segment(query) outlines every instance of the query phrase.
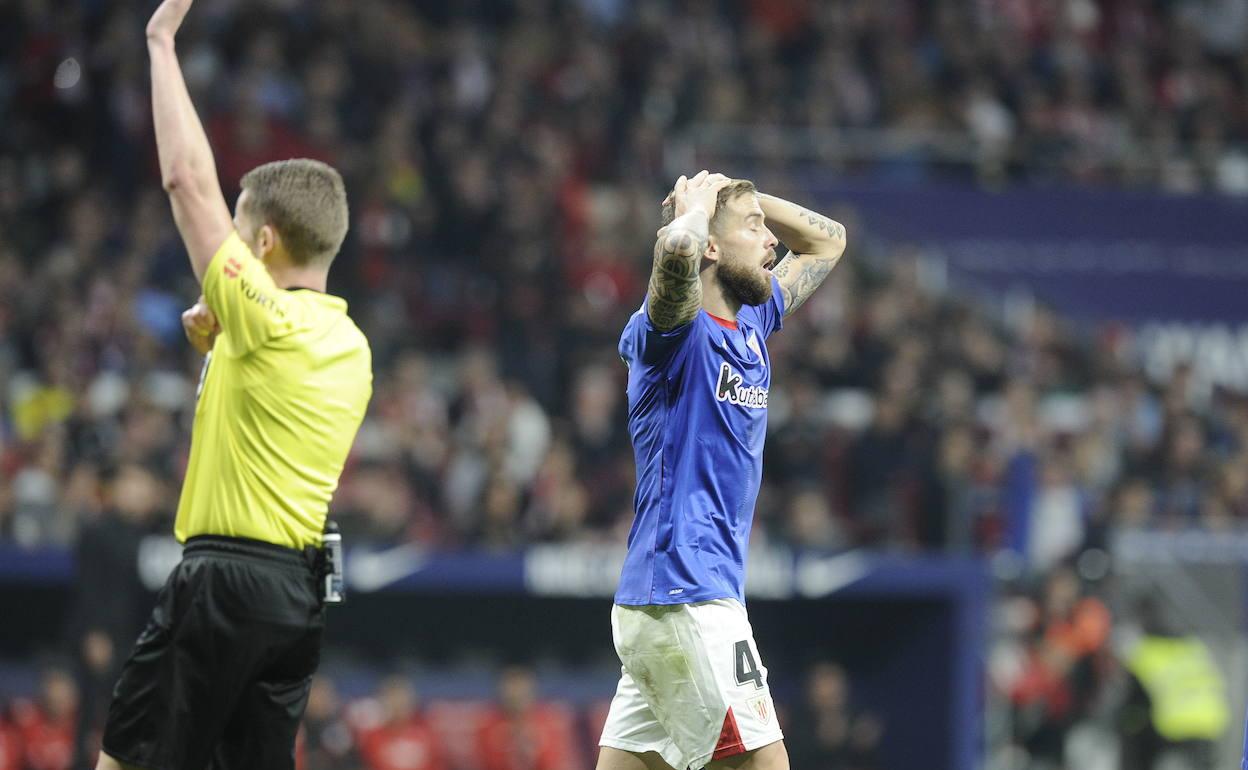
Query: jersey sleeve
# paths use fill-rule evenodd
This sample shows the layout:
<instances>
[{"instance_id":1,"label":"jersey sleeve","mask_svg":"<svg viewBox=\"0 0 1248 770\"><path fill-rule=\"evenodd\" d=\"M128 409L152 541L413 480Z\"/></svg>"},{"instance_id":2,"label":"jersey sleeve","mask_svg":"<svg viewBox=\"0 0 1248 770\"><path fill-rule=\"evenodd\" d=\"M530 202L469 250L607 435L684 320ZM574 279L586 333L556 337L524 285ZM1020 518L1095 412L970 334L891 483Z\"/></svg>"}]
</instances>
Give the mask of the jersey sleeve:
<instances>
[{"instance_id":1,"label":"jersey sleeve","mask_svg":"<svg viewBox=\"0 0 1248 770\"><path fill-rule=\"evenodd\" d=\"M758 317L759 327L766 338L782 328L785 308L784 303L783 293L778 280L773 275L771 279L772 287L772 294L770 299L754 309Z\"/></svg>"},{"instance_id":2,"label":"jersey sleeve","mask_svg":"<svg viewBox=\"0 0 1248 770\"><path fill-rule=\"evenodd\" d=\"M262 262L255 257L236 231L232 231L213 257L204 275L203 290L206 303L216 316L222 331L218 344L225 340L227 352L235 356L245 355L290 329L293 309L285 292L278 288Z\"/></svg>"},{"instance_id":3,"label":"jersey sleeve","mask_svg":"<svg viewBox=\"0 0 1248 770\"><path fill-rule=\"evenodd\" d=\"M697 317L686 323L666 331L658 329L648 316L647 303L643 303L642 307L630 319L621 338L619 352L625 363L631 367L634 362L653 368L663 368L671 361L675 353L688 338L697 321Z\"/></svg>"}]
</instances>

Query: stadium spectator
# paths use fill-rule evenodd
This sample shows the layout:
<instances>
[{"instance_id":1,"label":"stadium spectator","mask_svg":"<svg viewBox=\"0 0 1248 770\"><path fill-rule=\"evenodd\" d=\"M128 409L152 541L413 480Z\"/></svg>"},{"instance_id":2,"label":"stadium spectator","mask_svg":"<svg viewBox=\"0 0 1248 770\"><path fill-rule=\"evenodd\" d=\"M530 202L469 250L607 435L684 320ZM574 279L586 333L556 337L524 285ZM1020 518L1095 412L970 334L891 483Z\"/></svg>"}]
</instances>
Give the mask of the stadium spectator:
<instances>
[{"instance_id":1,"label":"stadium spectator","mask_svg":"<svg viewBox=\"0 0 1248 770\"><path fill-rule=\"evenodd\" d=\"M24 751L20 734L16 727L9 723L7 713L0 713L0 770L23 770Z\"/></svg>"},{"instance_id":2,"label":"stadium spectator","mask_svg":"<svg viewBox=\"0 0 1248 770\"><path fill-rule=\"evenodd\" d=\"M402 675L391 675L380 684L375 701L364 704L355 709L356 740L360 757L368 770L446 770L445 752L440 740L421 714L417 694L409 678ZM322 690L323 701L320 705L328 711L332 703L332 693ZM345 755L334 750L336 763ZM341 745L344 735L331 738Z\"/></svg>"},{"instance_id":3,"label":"stadium spectator","mask_svg":"<svg viewBox=\"0 0 1248 770\"><path fill-rule=\"evenodd\" d=\"M1075 570L1062 566L1048 574L1044 589L1042 626L1044 657L1060 673L1070 693L1072 718L1077 720L1089 716L1108 679L1110 649L1109 644L1112 627L1110 611L1096 595L1085 594L1083 586Z\"/></svg>"},{"instance_id":4,"label":"stadium spectator","mask_svg":"<svg viewBox=\"0 0 1248 770\"><path fill-rule=\"evenodd\" d=\"M568 714L557 705L538 701L536 676L529 668L510 665L499 674L497 704L479 727L477 745L478 753L477 762L480 770L571 770L577 766L579 760Z\"/></svg>"},{"instance_id":5,"label":"stadium spectator","mask_svg":"<svg viewBox=\"0 0 1248 770\"><path fill-rule=\"evenodd\" d=\"M313 682L302 726L297 755L299 770L336 770L359 767L361 763L354 735L344 716L340 699L333 680L324 675L318 675Z\"/></svg>"},{"instance_id":6,"label":"stadium spectator","mask_svg":"<svg viewBox=\"0 0 1248 770\"><path fill-rule=\"evenodd\" d=\"M1208 645L1196 635L1182 631L1169 619L1155 598L1147 597L1139 602L1137 610L1142 635L1127 653L1126 666L1131 675L1128 695L1122 709L1123 766L1148 770L1170 767L1210 770L1218 766L1216 744L1230 725L1230 709L1224 679L1216 665Z\"/></svg>"},{"instance_id":7,"label":"stadium spectator","mask_svg":"<svg viewBox=\"0 0 1248 770\"><path fill-rule=\"evenodd\" d=\"M149 596L139 576L139 551L143 537L166 532L172 508L161 480L147 468L130 462L112 472L106 484L99 484L94 467L84 464L75 470L75 478L86 475L81 507L87 507L77 545L76 558L79 591L75 605L73 638L77 640L77 677L81 700L75 743L75 767L90 766L99 750L100 738L112 690L125 655L143 627Z\"/></svg>"},{"instance_id":8,"label":"stadium spectator","mask_svg":"<svg viewBox=\"0 0 1248 770\"><path fill-rule=\"evenodd\" d=\"M1112 614L1093 588L1083 582L1072 567L1060 565L1047 574L1041 573L1039 587L1023 585L1019 593L1003 602L999 612L1008 633L995 644L990 669L995 689L1006 697L1010 705L1009 727L1014 751L1038 766L1067 767L1103 762L1105 750L1115 756L1114 736L1101 736L1097 724L1117 690L1119 666L1111 646ZM1096 736L1093 748L1071 739L1071 735Z\"/></svg>"},{"instance_id":9,"label":"stadium spectator","mask_svg":"<svg viewBox=\"0 0 1248 770\"><path fill-rule=\"evenodd\" d=\"M786 736L794 767L802 767L814 770L877 770L882 767L879 755L879 745L883 735L883 726L876 716L857 707L852 701L848 678L842 666L831 662L820 662L811 667L806 678L805 697L798 705L785 728Z\"/></svg>"},{"instance_id":10,"label":"stadium spectator","mask_svg":"<svg viewBox=\"0 0 1248 770\"><path fill-rule=\"evenodd\" d=\"M19 699L11 705L13 719L23 751L23 770L70 770L74 756L74 741L78 702L78 692L73 678L67 670L50 666L43 672L38 700Z\"/></svg>"}]
</instances>

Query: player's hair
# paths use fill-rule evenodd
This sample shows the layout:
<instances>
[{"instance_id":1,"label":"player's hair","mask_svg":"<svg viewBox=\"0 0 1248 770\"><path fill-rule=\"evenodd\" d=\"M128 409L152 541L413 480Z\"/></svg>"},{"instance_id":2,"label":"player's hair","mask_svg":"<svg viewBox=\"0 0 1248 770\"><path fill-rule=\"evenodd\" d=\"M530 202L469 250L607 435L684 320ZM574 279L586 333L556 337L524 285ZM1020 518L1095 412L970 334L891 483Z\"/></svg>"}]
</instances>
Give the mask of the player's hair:
<instances>
[{"instance_id":1,"label":"player's hair","mask_svg":"<svg viewBox=\"0 0 1248 770\"><path fill-rule=\"evenodd\" d=\"M317 264L328 267L340 249L348 228L349 213L344 183L340 174L326 163L309 159L290 159L263 164L246 173L241 179L241 187L249 193L247 204L248 213L259 224L269 224L277 231L293 261L301 265Z\"/></svg>"},{"instance_id":2,"label":"player's hair","mask_svg":"<svg viewBox=\"0 0 1248 770\"><path fill-rule=\"evenodd\" d=\"M731 182L719 190L717 197L716 209L709 222L710 228L714 230L727 202L741 195L757 193L757 188L751 180L739 179ZM660 227L666 227L675 219L675 205L673 201L669 201L662 206Z\"/></svg>"}]
</instances>

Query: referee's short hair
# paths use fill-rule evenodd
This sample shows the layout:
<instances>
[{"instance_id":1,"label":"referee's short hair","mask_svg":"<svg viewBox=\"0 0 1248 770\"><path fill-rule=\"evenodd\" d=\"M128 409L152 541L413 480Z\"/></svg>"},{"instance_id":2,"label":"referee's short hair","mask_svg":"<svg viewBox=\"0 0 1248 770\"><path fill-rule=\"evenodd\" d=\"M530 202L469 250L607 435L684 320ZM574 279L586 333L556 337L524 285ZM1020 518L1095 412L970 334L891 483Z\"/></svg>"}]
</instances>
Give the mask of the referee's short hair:
<instances>
[{"instance_id":1,"label":"referee's short hair","mask_svg":"<svg viewBox=\"0 0 1248 770\"><path fill-rule=\"evenodd\" d=\"M257 225L269 224L277 231L288 253L297 264L329 266L338 252L347 232L349 215L345 189L341 175L330 166L320 161L308 159L292 159L266 163L251 170L242 177L241 188L248 192L247 213Z\"/></svg>"}]
</instances>

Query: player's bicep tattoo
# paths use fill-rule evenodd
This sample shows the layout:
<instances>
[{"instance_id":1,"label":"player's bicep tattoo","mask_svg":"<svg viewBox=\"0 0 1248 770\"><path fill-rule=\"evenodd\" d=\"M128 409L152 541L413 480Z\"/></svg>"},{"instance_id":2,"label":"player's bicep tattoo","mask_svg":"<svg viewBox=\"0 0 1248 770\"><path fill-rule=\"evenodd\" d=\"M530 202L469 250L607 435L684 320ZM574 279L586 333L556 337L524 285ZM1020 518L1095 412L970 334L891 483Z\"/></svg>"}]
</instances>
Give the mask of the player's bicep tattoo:
<instances>
[{"instance_id":1,"label":"player's bicep tattoo","mask_svg":"<svg viewBox=\"0 0 1248 770\"><path fill-rule=\"evenodd\" d=\"M788 317L804 304L830 273L839 260L839 256L827 258L810 255L800 255L789 253L772 271L779 284L784 300L784 316Z\"/></svg>"},{"instance_id":2,"label":"player's bicep tattoo","mask_svg":"<svg viewBox=\"0 0 1248 770\"><path fill-rule=\"evenodd\" d=\"M690 229L678 228L664 231L655 243L653 267L649 284L648 310L651 322L661 330L670 330L693 319L701 305L701 286L699 278L700 261L707 245L705 237Z\"/></svg>"}]
</instances>

